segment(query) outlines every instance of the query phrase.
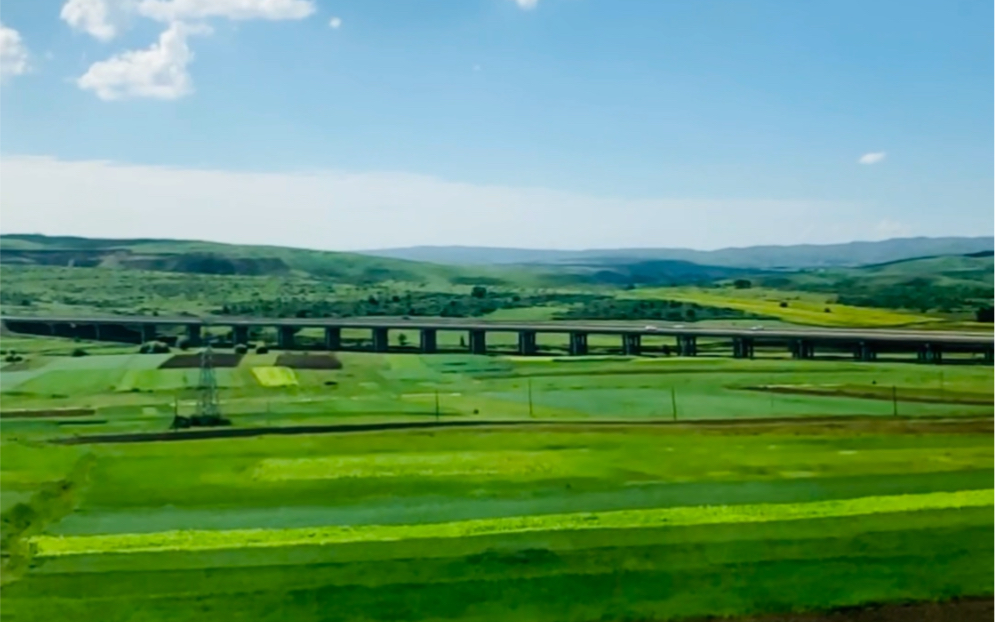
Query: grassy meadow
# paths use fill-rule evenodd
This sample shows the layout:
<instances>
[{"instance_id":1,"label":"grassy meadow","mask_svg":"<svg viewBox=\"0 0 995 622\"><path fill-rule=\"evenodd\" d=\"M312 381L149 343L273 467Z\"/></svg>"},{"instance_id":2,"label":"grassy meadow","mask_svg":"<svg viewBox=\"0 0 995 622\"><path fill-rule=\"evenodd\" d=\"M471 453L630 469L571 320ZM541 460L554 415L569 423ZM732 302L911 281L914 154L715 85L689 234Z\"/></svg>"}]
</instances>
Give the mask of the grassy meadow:
<instances>
[{"instance_id":1,"label":"grassy meadow","mask_svg":"<svg viewBox=\"0 0 995 622\"><path fill-rule=\"evenodd\" d=\"M174 354L136 354L134 346L72 358L57 339L20 340L27 359L1 371L0 487L3 515L3 615L5 620L481 620L599 620L660 619L815 610L877 602L934 600L992 595L992 368L816 360L593 356L588 358L338 353L339 369L301 369L278 363L279 354L246 354L235 367L216 369L222 410L236 428L287 428L304 425L424 422L498 422L501 426L222 438L180 441L61 444L60 440L100 433L166 431L174 413L193 412L199 370L162 367Z\"/></svg>"},{"instance_id":2,"label":"grassy meadow","mask_svg":"<svg viewBox=\"0 0 995 622\"><path fill-rule=\"evenodd\" d=\"M21 534L16 578L3 585L4 617L16 620L307 620L502 620L522 615L534 620L659 619L815 609L892 600L930 600L991 593L992 459L990 422L913 428L887 420L872 427L804 424L699 430L690 425L592 427L579 424L482 431L452 430L77 446L4 445L3 480L62 491L57 498L34 492L24 504L35 509L39 521Z\"/></svg>"}]
</instances>

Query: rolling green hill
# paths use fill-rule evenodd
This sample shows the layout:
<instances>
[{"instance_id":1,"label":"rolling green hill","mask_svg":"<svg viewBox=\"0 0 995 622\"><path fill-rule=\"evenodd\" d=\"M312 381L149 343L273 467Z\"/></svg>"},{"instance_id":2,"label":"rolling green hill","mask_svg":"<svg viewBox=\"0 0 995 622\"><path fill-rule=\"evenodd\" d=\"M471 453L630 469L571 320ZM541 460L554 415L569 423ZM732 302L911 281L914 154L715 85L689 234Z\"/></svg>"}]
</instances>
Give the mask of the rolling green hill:
<instances>
[{"instance_id":1,"label":"rolling green hill","mask_svg":"<svg viewBox=\"0 0 995 622\"><path fill-rule=\"evenodd\" d=\"M653 289L655 298L677 301L678 287L715 288L708 300L724 299L721 290L755 289L816 293L835 304L938 314L956 321L975 319L979 310L992 307L993 259L990 250L964 255L931 256L856 267L776 271L704 265L680 260L598 260L553 264L478 266L451 266L346 253L263 246L243 246L209 242L146 239L116 240L30 235L0 235L0 271L4 284L0 301L6 313L59 311L180 312L290 316L438 315L459 317L484 316L498 311L518 314L540 310L544 318L559 304L572 317L581 312L602 319L631 319L645 316L650 310L616 300L624 291ZM715 303L715 307L727 313L731 305ZM487 294L474 294L482 285ZM696 316L710 315L698 308Z\"/></svg>"},{"instance_id":2,"label":"rolling green hill","mask_svg":"<svg viewBox=\"0 0 995 622\"><path fill-rule=\"evenodd\" d=\"M0 236L0 263L6 266L38 266L124 269L210 275L244 276L311 277L350 285L373 285L386 282L401 282L428 285L476 285L546 287L700 284L744 274L746 270L704 265L678 260L600 262L550 266L453 266L348 253L265 246L231 245L211 242L146 239L116 240L17 234Z\"/></svg>"},{"instance_id":3,"label":"rolling green hill","mask_svg":"<svg viewBox=\"0 0 995 622\"><path fill-rule=\"evenodd\" d=\"M146 239L117 240L31 235L0 235L0 263L10 266L48 266L94 268L112 268L214 275L247 276L311 276L351 284L370 284L388 281L423 283L448 282L464 275L465 270L440 265L338 252L318 251L269 246L231 245L211 242ZM473 273L488 273L487 268L478 268Z\"/></svg>"},{"instance_id":4,"label":"rolling green hill","mask_svg":"<svg viewBox=\"0 0 995 622\"><path fill-rule=\"evenodd\" d=\"M766 276L756 279L758 284L775 289L830 293L835 293L839 303L861 306L947 312L990 307L992 303L995 260L989 251L964 255L931 256L850 268L802 271L797 273Z\"/></svg>"}]
</instances>

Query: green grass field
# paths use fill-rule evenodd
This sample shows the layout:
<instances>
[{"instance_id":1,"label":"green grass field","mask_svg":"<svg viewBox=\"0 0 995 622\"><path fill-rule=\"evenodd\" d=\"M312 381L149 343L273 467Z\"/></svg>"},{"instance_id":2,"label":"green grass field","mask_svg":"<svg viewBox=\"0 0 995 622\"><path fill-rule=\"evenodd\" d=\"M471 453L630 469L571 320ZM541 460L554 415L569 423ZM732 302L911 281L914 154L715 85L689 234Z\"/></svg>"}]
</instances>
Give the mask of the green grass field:
<instances>
[{"instance_id":1,"label":"green grass field","mask_svg":"<svg viewBox=\"0 0 995 622\"><path fill-rule=\"evenodd\" d=\"M814 610L878 602L991 596L993 518L992 369L984 366L810 361L601 357L586 358L340 353L341 370L277 368L275 354L247 354L236 368L217 369L222 410L236 428L316 424L426 421L521 421L510 427L403 430L182 441L64 445L50 441L88 434L166 430L175 408L189 414L196 398L197 369L158 369L171 355L117 354L70 358L45 349L29 355L24 371L0 372L4 418L0 436L0 487L3 515L3 614L5 620L151 621L156 620L656 620ZM92 407L92 415L66 417L54 409Z\"/></svg>"},{"instance_id":2,"label":"green grass field","mask_svg":"<svg viewBox=\"0 0 995 622\"><path fill-rule=\"evenodd\" d=\"M597 429L573 426L535 430L418 432L76 447L52 450L43 479L61 478L89 456L85 486L70 490L75 508L25 536L34 554L20 578L4 585L4 612L14 619L148 620L267 619L321 620L504 619L513 612L529 611L530 619L622 619L635 616L665 618L818 608L894 599L930 599L991 594L992 464L991 425L973 431L964 428L908 434L898 428L861 431L835 425L701 432L690 427ZM49 451L3 448L4 475L35 471L38 458ZM306 476L287 479L258 477L259 469L302 472ZM348 477L326 477L330 461L346 461ZM535 462L540 455L549 469L506 468Z\"/></svg>"}]
</instances>

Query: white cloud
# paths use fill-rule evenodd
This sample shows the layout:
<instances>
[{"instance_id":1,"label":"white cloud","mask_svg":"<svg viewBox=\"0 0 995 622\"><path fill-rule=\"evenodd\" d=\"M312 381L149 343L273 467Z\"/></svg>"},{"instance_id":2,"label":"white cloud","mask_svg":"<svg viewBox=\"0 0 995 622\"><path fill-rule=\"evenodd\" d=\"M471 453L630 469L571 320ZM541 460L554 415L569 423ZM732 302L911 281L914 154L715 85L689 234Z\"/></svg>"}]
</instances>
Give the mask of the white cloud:
<instances>
[{"instance_id":1,"label":"white cloud","mask_svg":"<svg viewBox=\"0 0 995 622\"><path fill-rule=\"evenodd\" d=\"M302 20L315 12L313 0L67 0L60 15L70 26L105 41L113 38L118 30L112 17L130 12L149 19L170 23L168 27L160 36L158 42L147 49L127 51L93 64L76 82L80 88L94 91L101 99L112 100L130 97L146 97L162 99L175 99L192 92L192 80L186 68L194 56L187 44L187 34L208 34L212 29L203 25L190 25L189 21L198 22L212 18L236 20ZM336 29L342 22L334 17L331 24Z\"/></svg>"},{"instance_id":2,"label":"white cloud","mask_svg":"<svg viewBox=\"0 0 995 622\"><path fill-rule=\"evenodd\" d=\"M293 20L306 18L315 12L316 8L312 0L138 0L136 10L139 14L152 19L169 22L181 20L197 20L209 18L225 18L233 20L251 20L255 19L274 20Z\"/></svg>"},{"instance_id":3,"label":"white cloud","mask_svg":"<svg viewBox=\"0 0 995 622\"><path fill-rule=\"evenodd\" d=\"M111 6L107 0L67 0L60 11L60 17L74 29L85 32L102 41L110 41L117 33L117 29L111 21Z\"/></svg>"},{"instance_id":4,"label":"white cloud","mask_svg":"<svg viewBox=\"0 0 995 622\"><path fill-rule=\"evenodd\" d=\"M29 69L28 53L19 32L0 23L0 79L25 74Z\"/></svg>"},{"instance_id":5,"label":"white cloud","mask_svg":"<svg viewBox=\"0 0 995 622\"><path fill-rule=\"evenodd\" d=\"M858 163L866 165L870 165L878 163L882 161L886 158L886 152L871 152L863 155L858 159Z\"/></svg>"},{"instance_id":6,"label":"white cloud","mask_svg":"<svg viewBox=\"0 0 995 622\"><path fill-rule=\"evenodd\" d=\"M521 8L525 10L530 10L534 8L538 5L539 0L514 0L517 5Z\"/></svg>"},{"instance_id":7,"label":"white cloud","mask_svg":"<svg viewBox=\"0 0 995 622\"><path fill-rule=\"evenodd\" d=\"M3 231L110 237L204 237L232 243L254 243L343 250L428 244L455 244L544 248L678 247L711 248L757 244L824 243L853 240L873 231L881 216L868 214L866 205L800 200L708 200L669 198L621 199L539 188L470 184L405 173L322 171L307 173L236 172L7 156L0 161ZM809 235L798 233L811 225Z\"/></svg>"},{"instance_id":8,"label":"white cloud","mask_svg":"<svg viewBox=\"0 0 995 622\"><path fill-rule=\"evenodd\" d=\"M85 90L93 90L102 100L114 100L132 97L146 97L162 99L175 99L192 92L192 83L186 67L194 57L187 44L187 36L191 34L205 34L211 31L205 26L191 26L180 23L172 23L160 36L158 42L147 49L123 52L107 60L94 63L85 74L77 80L78 86Z\"/></svg>"},{"instance_id":9,"label":"white cloud","mask_svg":"<svg viewBox=\"0 0 995 622\"><path fill-rule=\"evenodd\" d=\"M337 29L341 27L342 23L342 19L338 17L332 17L329 22L329 27L333 29Z\"/></svg>"},{"instance_id":10,"label":"white cloud","mask_svg":"<svg viewBox=\"0 0 995 622\"><path fill-rule=\"evenodd\" d=\"M912 235L913 231L912 227L907 224L887 219L883 219L875 225L874 232L879 239L884 239L902 237L908 237Z\"/></svg>"}]
</instances>

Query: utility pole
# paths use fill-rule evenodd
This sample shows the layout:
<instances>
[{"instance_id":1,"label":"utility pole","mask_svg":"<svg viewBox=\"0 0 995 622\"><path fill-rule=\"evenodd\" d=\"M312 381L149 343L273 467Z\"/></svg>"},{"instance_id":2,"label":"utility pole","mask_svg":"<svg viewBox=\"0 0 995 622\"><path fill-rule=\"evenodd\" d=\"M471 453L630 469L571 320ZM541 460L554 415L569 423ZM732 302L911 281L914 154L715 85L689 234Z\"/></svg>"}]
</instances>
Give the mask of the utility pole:
<instances>
[{"instance_id":1,"label":"utility pole","mask_svg":"<svg viewBox=\"0 0 995 622\"><path fill-rule=\"evenodd\" d=\"M437 388L435 391L435 418L437 423L439 421L440 413L440 408L439 393Z\"/></svg>"},{"instance_id":2,"label":"utility pole","mask_svg":"<svg viewBox=\"0 0 995 622\"><path fill-rule=\"evenodd\" d=\"M529 417L534 418L533 402L532 395L532 381L529 377L527 380L528 405L529 411Z\"/></svg>"},{"instance_id":3,"label":"utility pole","mask_svg":"<svg viewBox=\"0 0 995 622\"><path fill-rule=\"evenodd\" d=\"M895 385L893 385L892 390L893 414L897 418L898 414L897 389Z\"/></svg>"},{"instance_id":4,"label":"utility pole","mask_svg":"<svg viewBox=\"0 0 995 622\"><path fill-rule=\"evenodd\" d=\"M673 420L677 422L678 415L677 410L676 391L674 386L671 386L671 398L672 412Z\"/></svg>"}]
</instances>

